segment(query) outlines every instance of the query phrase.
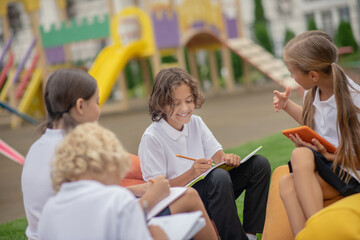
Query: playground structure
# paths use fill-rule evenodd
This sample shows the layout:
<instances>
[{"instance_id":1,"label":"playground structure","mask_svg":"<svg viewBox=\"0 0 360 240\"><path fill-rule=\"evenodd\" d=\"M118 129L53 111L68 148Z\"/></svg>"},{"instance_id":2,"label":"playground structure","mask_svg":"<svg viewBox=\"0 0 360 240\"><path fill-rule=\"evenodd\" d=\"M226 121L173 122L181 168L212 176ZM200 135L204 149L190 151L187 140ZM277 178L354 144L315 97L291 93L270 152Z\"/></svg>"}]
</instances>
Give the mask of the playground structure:
<instances>
[{"instance_id":1,"label":"playground structure","mask_svg":"<svg viewBox=\"0 0 360 240\"><path fill-rule=\"evenodd\" d=\"M4 0L0 4L0 12L4 25L4 35L7 42L6 46L1 52L0 60L4 61L6 53L9 55L0 75L0 84L3 84L0 94L1 105L23 119L41 118L45 113L41 95L47 75L51 72L52 66L66 66L70 61L69 45L76 42L81 42L89 40L111 38L112 43L101 50L93 62L89 72L98 82L100 95L100 105L104 104L114 90L115 86L119 87L122 94L122 98L119 104L107 104L109 111L129 109L126 82L123 73L124 68L131 60L135 59L139 61L146 94L149 95L151 88L151 80L158 71L169 66L163 63L162 58L168 56L174 57L178 61L170 65L185 68L188 61L189 71L197 80L199 76L196 60L196 52L200 50L207 52L209 63L211 87L214 92L220 91L219 75L215 52L220 51L222 64L225 71L225 87L228 92L234 91L235 85L231 60L231 51L240 57L243 61L243 71L245 87L251 87L249 70L251 66L283 87L299 87L290 76L283 62L275 58L261 47L244 36L241 21L240 6L237 0L232 7L238 11L232 16L223 11L221 1L199 0L195 1L185 0L179 3L171 0L167 3L153 3L145 1L145 10L135 7L128 7L116 14L112 12L111 0L108 1L109 13L101 21L97 16L90 24L86 19L79 23L73 20L69 23L64 16L66 2L62 0L56 0L63 21L60 27L51 26L50 30L46 30L38 24L37 14L40 0L18 0L24 4L27 12L30 16L34 39L22 60L15 69L11 44L12 38L9 34L6 17L6 4L17 0ZM20 123L19 117L11 117L11 127L17 127ZM25 63L30 60L31 51L34 51L28 70L24 70ZM21 75L23 79L19 81Z\"/></svg>"},{"instance_id":2,"label":"playground structure","mask_svg":"<svg viewBox=\"0 0 360 240\"><path fill-rule=\"evenodd\" d=\"M188 49L188 59L190 72L195 78L199 79L196 63L195 54L198 49L204 49L208 52L212 86L215 91L220 90L215 55L215 50L220 49L223 65L227 69L226 88L230 92L234 90L233 70L231 64L230 51L232 51L244 60L245 85L249 88L250 84L248 64L258 70L270 79L285 87L297 88L298 86L290 76L288 71L283 62L275 58L261 47L243 36L237 15L233 18L228 17L222 10L220 1L215 5L207 0L200 0L196 1L184 0L181 5L176 5L171 1L167 4L151 4L147 1L147 13L136 7L127 8L115 15L111 22L111 35L113 44L103 49L88 72L98 81L100 93L100 104L104 103L109 96L116 82L117 77L129 59L136 58L141 61L144 82L147 94L151 91L151 82L148 75L148 67L144 58L150 58L154 75L168 65L164 66L161 60L163 56L172 55L178 60L176 65L186 69L184 49ZM128 32L121 31L123 25L128 25ZM124 80L120 78L121 86L125 86Z\"/></svg>"},{"instance_id":3,"label":"playground structure","mask_svg":"<svg viewBox=\"0 0 360 240\"><path fill-rule=\"evenodd\" d=\"M4 40L6 41L5 47L1 50L0 65L4 62L7 54L9 56L1 71L0 78L0 106L6 110L13 114L10 119L11 123L11 127L15 128L20 124L23 119L34 124L39 123L33 118L40 118L44 116L45 112L42 97L42 81L46 75L46 68L44 56L39 29L39 20L37 14L40 6L38 1L20 0L25 7L25 11L28 13L31 23L32 32L34 37L21 61L16 66L14 62L14 55L11 47L13 39L10 33L9 23L7 17L7 4L14 0L5 0L0 2L0 14L3 25ZM26 62L30 62L30 67L25 69ZM35 56L31 59L32 54Z\"/></svg>"}]
</instances>

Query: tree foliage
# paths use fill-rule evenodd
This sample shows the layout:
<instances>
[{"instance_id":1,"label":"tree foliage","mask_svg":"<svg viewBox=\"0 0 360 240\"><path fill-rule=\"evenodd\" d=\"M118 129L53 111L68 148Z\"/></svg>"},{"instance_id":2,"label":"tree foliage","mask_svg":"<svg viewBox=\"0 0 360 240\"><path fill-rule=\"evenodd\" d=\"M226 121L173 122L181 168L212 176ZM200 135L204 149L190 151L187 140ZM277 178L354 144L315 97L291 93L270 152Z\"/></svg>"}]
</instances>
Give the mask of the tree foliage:
<instances>
[{"instance_id":1,"label":"tree foliage","mask_svg":"<svg viewBox=\"0 0 360 240\"><path fill-rule=\"evenodd\" d=\"M234 78L236 82L239 82L240 77L242 76L243 72L242 65L243 67L242 59L238 56L232 52L231 51L232 64L234 76Z\"/></svg>"},{"instance_id":2,"label":"tree foliage","mask_svg":"<svg viewBox=\"0 0 360 240\"><path fill-rule=\"evenodd\" d=\"M285 32L284 43L285 46L287 43L288 42L293 38L296 36L294 32L287 28Z\"/></svg>"},{"instance_id":3,"label":"tree foliage","mask_svg":"<svg viewBox=\"0 0 360 240\"><path fill-rule=\"evenodd\" d=\"M255 13L254 11L255 16L254 29L254 34L256 39L258 43L268 51L272 53L273 52L273 48L272 41L268 32L267 25L267 21L265 17L264 11L262 3L262 0L254 0L255 6Z\"/></svg>"},{"instance_id":4,"label":"tree foliage","mask_svg":"<svg viewBox=\"0 0 360 240\"><path fill-rule=\"evenodd\" d=\"M259 22L266 21L265 17L264 8L263 10L262 0L255 0L255 22Z\"/></svg>"},{"instance_id":5,"label":"tree foliage","mask_svg":"<svg viewBox=\"0 0 360 240\"><path fill-rule=\"evenodd\" d=\"M307 25L307 30L318 30L315 19L316 18L312 17L308 20Z\"/></svg>"},{"instance_id":6,"label":"tree foliage","mask_svg":"<svg viewBox=\"0 0 360 240\"><path fill-rule=\"evenodd\" d=\"M267 26L266 22L256 22L254 26L255 36L257 40L257 41L263 48L272 53L272 43L269 35L267 30Z\"/></svg>"},{"instance_id":7,"label":"tree foliage","mask_svg":"<svg viewBox=\"0 0 360 240\"><path fill-rule=\"evenodd\" d=\"M352 46L355 53L358 49L358 45L354 37L352 30L351 25L349 22L341 21L338 27L338 30L336 35L335 36L334 41L335 39L335 43L338 47L351 46Z\"/></svg>"}]
</instances>

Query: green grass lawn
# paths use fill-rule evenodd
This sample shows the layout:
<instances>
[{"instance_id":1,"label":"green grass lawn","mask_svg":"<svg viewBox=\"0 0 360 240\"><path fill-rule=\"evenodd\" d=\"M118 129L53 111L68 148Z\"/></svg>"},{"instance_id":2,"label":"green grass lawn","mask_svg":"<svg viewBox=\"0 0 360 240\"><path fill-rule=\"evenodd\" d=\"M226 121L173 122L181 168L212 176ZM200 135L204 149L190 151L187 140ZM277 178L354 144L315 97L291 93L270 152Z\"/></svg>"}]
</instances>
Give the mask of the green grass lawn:
<instances>
[{"instance_id":1,"label":"green grass lawn","mask_svg":"<svg viewBox=\"0 0 360 240\"><path fill-rule=\"evenodd\" d=\"M249 142L238 147L226 150L227 153L233 153L243 157L261 145L264 147L257 153L263 155L269 159L271 165L272 171L278 166L286 164L289 160L291 152L294 147L293 143L281 134L277 134L255 141ZM27 225L26 217L20 219L14 220L0 225L0 240L17 239L26 239L25 233L25 229ZM243 198L243 194L236 201L238 208L238 214L242 220Z\"/></svg>"},{"instance_id":2,"label":"green grass lawn","mask_svg":"<svg viewBox=\"0 0 360 240\"><path fill-rule=\"evenodd\" d=\"M22 239L26 240L25 230L27 226L27 221L25 217L20 219L19 219L8 222L0 225L0 240L18 240Z\"/></svg>"},{"instance_id":3,"label":"green grass lawn","mask_svg":"<svg viewBox=\"0 0 360 240\"><path fill-rule=\"evenodd\" d=\"M293 143L283 135L281 133L272 135L256 141L249 142L238 147L226 150L227 153L233 153L243 157L261 145L263 146L257 154L263 155L263 156L267 157L270 163L272 171L279 166L284 165L290 160L291 152L295 147ZM243 213L244 194L242 194L236 201L239 216L242 222ZM261 239L261 235L258 235L258 239Z\"/></svg>"}]
</instances>

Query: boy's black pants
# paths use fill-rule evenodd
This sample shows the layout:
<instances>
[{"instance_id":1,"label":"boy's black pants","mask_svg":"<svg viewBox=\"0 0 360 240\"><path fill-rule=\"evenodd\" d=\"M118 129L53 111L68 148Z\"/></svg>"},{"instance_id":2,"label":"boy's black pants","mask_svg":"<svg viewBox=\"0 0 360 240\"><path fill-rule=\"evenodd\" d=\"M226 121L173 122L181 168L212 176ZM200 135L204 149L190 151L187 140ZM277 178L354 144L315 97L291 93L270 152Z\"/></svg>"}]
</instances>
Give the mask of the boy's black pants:
<instances>
[{"instance_id":1,"label":"boy's black pants","mask_svg":"<svg viewBox=\"0 0 360 240\"><path fill-rule=\"evenodd\" d=\"M222 169L216 169L206 176L206 178L192 185L198 192L210 217L214 221L220 236L222 240L247 239L246 233L262 233L265 219L266 207L270 180L271 170L270 165L267 159L260 155L255 155L246 162L228 172ZM243 218L243 226L239 219L236 206L235 201L245 189L246 190L244 203Z\"/></svg>"}]
</instances>

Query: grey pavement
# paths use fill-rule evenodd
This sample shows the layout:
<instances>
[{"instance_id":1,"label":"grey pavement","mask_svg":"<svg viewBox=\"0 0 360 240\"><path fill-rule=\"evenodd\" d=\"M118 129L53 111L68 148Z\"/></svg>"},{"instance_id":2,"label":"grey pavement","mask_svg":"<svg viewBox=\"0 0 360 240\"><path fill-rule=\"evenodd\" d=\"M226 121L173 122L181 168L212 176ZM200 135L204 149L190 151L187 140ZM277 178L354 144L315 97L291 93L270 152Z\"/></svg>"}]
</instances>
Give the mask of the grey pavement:
<instances>
[{"instance_id":1,"label":"grey pavement","mask_svg":"<svg viewBox=\"0 0 360 240\"><path fill-rule=\"evenodd\" d=\"M249 141L257 140L272 134L278 133L283 129L298 125L285 112L276 113L272 108L273 89L281 90L281 87L273 83L266 83L247 90L239 89L232 93L223 92L216 94L207 94L205 103L201 109L195 110L195 114L200 115L218 140L223 145L224 149L235 147L240 145ZM137 154L138 147L142 133L151 122L150 117L147 112L147 104L146 99L130 100L131 111L107 114L103 114L100 118L99 123L115 132L120 139L127 150L132 153ZM0 155L0 223L2 223L25 216L22 200L21 185L21 176L22 166ZM39 137L36 126L26 124L19 129L13 130L6 124L0 125L0 138L25 156L31 144ZM290 97L297 102L301 102L301 99L295 91Z\"/></svg>"}]
</instances>

